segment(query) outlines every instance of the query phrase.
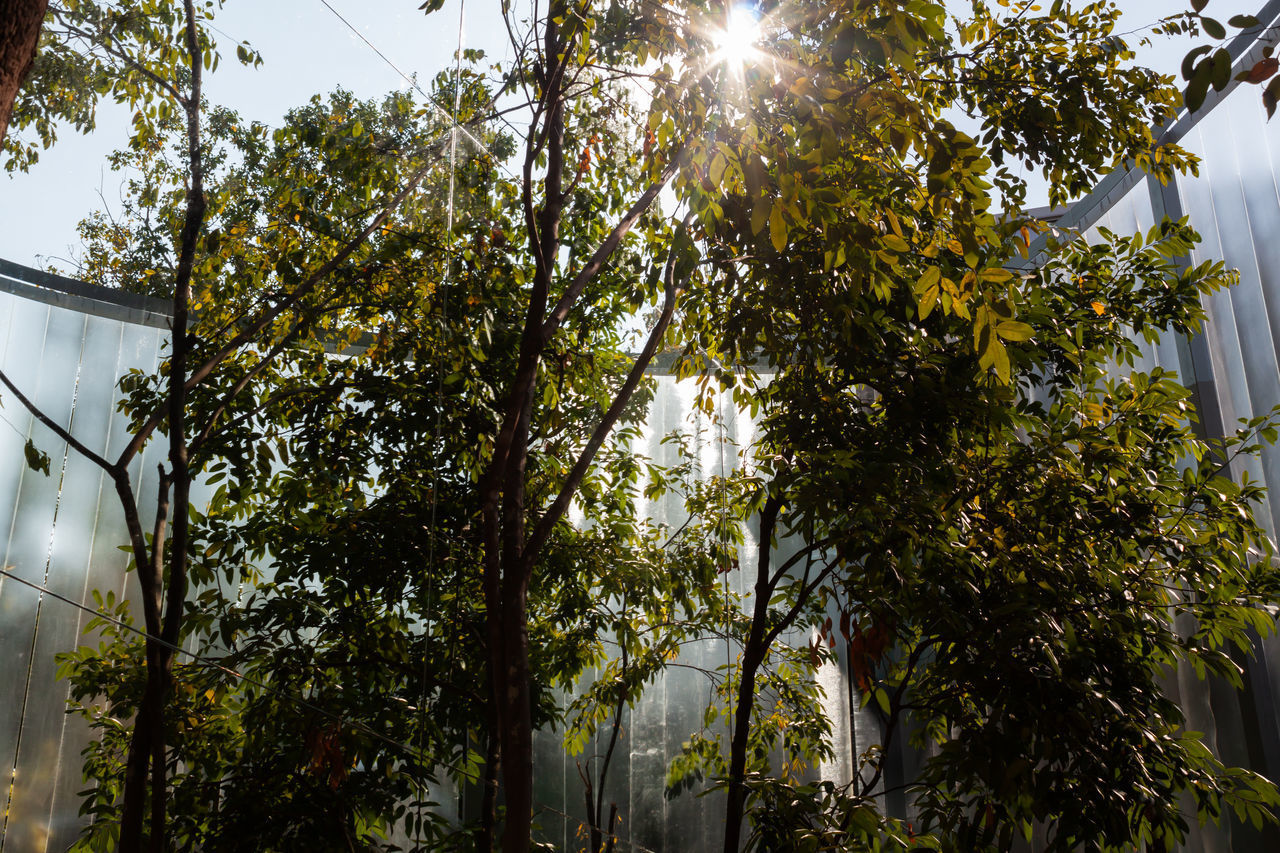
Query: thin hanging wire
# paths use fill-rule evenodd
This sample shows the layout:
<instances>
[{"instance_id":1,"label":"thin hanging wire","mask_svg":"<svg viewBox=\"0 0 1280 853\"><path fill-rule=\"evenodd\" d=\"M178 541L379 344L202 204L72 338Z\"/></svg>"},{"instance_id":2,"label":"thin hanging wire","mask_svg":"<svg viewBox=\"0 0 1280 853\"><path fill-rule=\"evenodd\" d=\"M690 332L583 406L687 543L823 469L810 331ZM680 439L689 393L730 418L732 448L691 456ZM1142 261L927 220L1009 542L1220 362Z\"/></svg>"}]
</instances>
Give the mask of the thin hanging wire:
<instances>
[{"instance_id":1,"label":"thin hanging wire","mask_svg":"<svg viewBox=\"0 0 1280 853\"><path fill-rule=\"evenodd\" d=\"M496 159L483 141L456 123L457 106L455 97L454 111L452 115L421 87L414 76L409 75L402 70L366 36L326 0L319 1L343 24L387 65L421 95L440 117L451 119L455 130L463 135L469 143L490 157L511 179L516 177L506 166ZM461 41L459 41L458 62L460 67L461 55ZM460 12L459 36L461 40L462 25Z\"/></svg>"},{"instance_id":2,"label":"thin hanging wire","mask_svg":"<svg viewBox=\"0 0 1280 853\"><path fill-rule=\"evenodd\" d=\"M436 411L432 441L438 444L443 431L443 386L448 370L443 358L446 349L444 339L447 333L449 290L453 275L455 210L458 136L461 129L458 123L462 88L461 68L464 40L465 0L460 0L454 70L452 112L450 116L449 166L446 214L445 266L439 289L440 311L440 353L436 389ZM425 605L430 608L435 597L435 577L438 535L437 529L440 483L440 458L433 461ZM426 730L426 713L428 686L428 649L432 612L424 614L418 737L418 752L423 752ZM419 788L415 844L420 846L424 812L427 800L425 789ZM451 648L450 667L454 666Z\"/></svg>"},{"instance_id":3,"label":"thin hanging wire","mask_svg":"<svg viewBox=\"0 0 1280 853\"><path fill-rule=\"evenodd\" d=\"M421 762L425 757L412 746L390 737L357 720L345 717L312 702L299 695L285 691L222 664L217 660L186 649L117 618L76 601L47 587L24 578L6 569L0 568L0 576L13 580L55 600L67 604L119 628L156 643L203 666L216 670L283 700L396 748ZM438 764L462 774L468 773L465 767L450 765L446 762L436 760Z\"/></svg>"},{"instance_id":4,"label":"thin hanging wire","mask_svg":"<svg viewBox=\"0 0 1280 853\"><path fill-rule=\"evenodd\" d=\"M725 409L723 402L724 392L723 387L717 395L716 420L720 477L720 496L719 507L720 521L718 534L720 547L725 563L722 570L723 586L725 605L725 636L727 692L726 696L729 737L733 737L735 708L733 684L733 664L732 623L733 605L731 598L729 574L733 565L727 554L729 539L727 532L727 473L725 457L726 430L724 421Z\"/></svg>"}]
</instances>

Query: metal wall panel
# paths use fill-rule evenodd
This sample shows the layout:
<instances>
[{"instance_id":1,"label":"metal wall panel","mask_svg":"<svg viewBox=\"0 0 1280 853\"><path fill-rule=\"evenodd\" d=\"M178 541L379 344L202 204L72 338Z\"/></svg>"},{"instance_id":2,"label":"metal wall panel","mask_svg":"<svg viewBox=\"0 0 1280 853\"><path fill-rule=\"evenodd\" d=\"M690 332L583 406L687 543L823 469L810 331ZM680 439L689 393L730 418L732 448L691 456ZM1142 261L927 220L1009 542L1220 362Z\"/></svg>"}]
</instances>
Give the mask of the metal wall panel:
<instances>
[{"instance_id":1,"label":"metal wall panel","mask_svg":"<svg viewBox=\"0 0 1280 853\"><path fill-rule=\"evenodd\" d=\"M69 686L56 678L55 655L78 647L88 614L14 581L0 577L0 716L0 760L5 808L0 850L27 851L66 850L79 834L80 753L90 736L86 723L65 713ZM124 539L123 516L114 490L94 462L71 450L6 391L1 393L0 432L0 520L5 567L16 575L90 607L94 589L125 591L127 557L116 548ZM123 446L128 421L115 411L117 377L131 366L153 371L163 337L156 327L135 325L0 292L0 367L42 410L96 453L109 453ZM51 458L49 476L28 469L22 448L28 438Z\"/></svg>"},{"instance_id":2,"label":"metal wall panel","mask_svg":"<svg viewBox=\"0 0 1280 853\"><path fill-rule=\"evenodd\" d=\"M10 692L0 733L0 767L13 769L8 789L3 795L9 807L15 794L20 796L29 780L37 781L54 770L50 763L18 766L16 762L29 709L33 716L47 713L46 696L29 694L28 685L38 664L32 659L41 606L41 596L28 587L6 579L0 590L0 645L14 653L4 655L2 682ZM46 306L15 306L11 331L12 346L6 354L6 361L23 380L31 398L61 424L67 423L71 400L70 390L77 358L45 360L46 343L72 345L78 354L80 343L71 338L65 322L52 321ZM18 472L16 499L10 523L4 562L9 571L36 584L44 583L63 452L61 442L40 442L51 458L51 476L45 476L24 467ZM4 829L5 840L13 836L18 849L44 846L37 827L7 819Z\"/></svg>"},{"instance_id":3,"label":"metal wall panel","mask_svg":"<svg viewBox=\"0 0 1280 853\"><path fill-rule=\"evenodd\" d=\"M1256 89L1239 86L1214 109L1214 121L1200 121L1182 143L1201 157L1200 175L1180 177L1177 184L1178 202L1204 240L1193 254L1193 263L1219 258L1240 272L1240 284L1206 299L1208 317L1202 336L1189 347L1202 391L1201 403L1210 434L1235 431L1242 420L1265 414L1280 401L1280 196L1276 189L1276 153L1280 148L1280 127L1267 121ZM1274 779L1280 778L1280 725L1275 698L1280 666L1280 643L1273 637L1258 639L1253 656L1241 660L1248 687L1243 695L1215 682L1208 691L1184 678L1181 692L1184 706L1214 720L1213 743L1226 762L1248 766ZM1247 477L1270 488L1266 504L1259 516L1273 536L1280 527L1280 449L1265 448L1260 459L1237 460L1231 468L1234 478ZM1268 850L1270 842L1249 827L1232 823L1221 829L1219 838L1204 847L1236 851Z\"/></svg>"},{"instance_id":4,"label":"metal wall panel","mask_svg":"<svg viewBox=\"0 0 1280 853\"><path fill-rule=\"evenodd\" d=\"M42 595L38 604L32 642L33 650L26 688L29 713L24 717L16 765L22 772L16 775L9 804L10 832L18 831L11 841L32 848L49 837L54 793L61 766L59 761L65 714L48 713L51 708L65 705L67 689L55 676L55 655L77 646L78 612L59 601ZM57 442L60 453L54 457L49 485L57 487L54 511L42 581L46 588L77 601L82 597L101 470L75 452L68 452L65 443ZM61 357L77 369L63 389L74 401L83 381L95 380L92 361L86 363L81 358L88 342L85 330L90 317L51 308L50 325L62 325L68 334L63 342L49 336L42 364L48 366L58 362L62 344L80 344L69 352L74 358ZM84 418L68 407L66 426L99 453L105 440L109 410L85 408ZM36 428L38 446L48 447L53 440L45 427ZM100 379L108 389L114 385L115 377L104 375ZM83 363L89 376L78 370Z\"/></svg>"}]
</instances>

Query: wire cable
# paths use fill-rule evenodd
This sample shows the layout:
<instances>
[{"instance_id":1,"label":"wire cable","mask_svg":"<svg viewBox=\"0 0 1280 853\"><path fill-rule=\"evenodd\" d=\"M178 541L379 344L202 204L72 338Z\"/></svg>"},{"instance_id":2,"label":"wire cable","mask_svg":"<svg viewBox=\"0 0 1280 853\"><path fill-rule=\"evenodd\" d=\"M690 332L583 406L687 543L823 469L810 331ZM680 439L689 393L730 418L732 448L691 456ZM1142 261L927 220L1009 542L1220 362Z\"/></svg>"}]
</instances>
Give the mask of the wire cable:
<instances>
[{"instance_id":1,"label":"wire cable","mask_svg":"<svg viewBox=\"0 0 1280 853\"><path fill-rule=\"evenodd\" d=\"M183 655L202 665L219 671L286 701L369 736L410 755L425 766L429 764L438 765L455 772L467 778L472 778L467 770L440 760L434 756L427 756L413 747L380 732L359 721L350 719L320 706L297 695L272 686L260 680L224 665L217 660L188 650L119 619L75 601L47 587L24 578L5 568L0 570L0 576L8 578L61 602L67 604L120 628L156 643L178 654Z\"/></svg>"},{"instance_id":2,"label":"wire cable","mask_svg":"<svg viewBox=\"0 0 1280 853\"><path fill-rule=\"evenodd\" d=\"M332 6L328 0L319 1L358 38L366 45L393 70L426 99L427 103L443 118L450 118L455 132L461 132L470 143L498 163L497 159L483 141L456 122L456 104L453 116L418 84L417 80L404 72L346 18ZM460 70L461 56L461 44L459 44L458 55L458 65ZM515 178L509 171L502 167L510 176Z\"/></svg>"},{"instance_id":3,"label":"wire cable","mask_svg":"<svg viewBox=\"0 0 1280 853\"><path fill-rule=\"evenodd\" d=\"M442 356L448 327L448 297L453 274L454 248L455 203L457 168L458 113L460 109L462 85L461 70L465 17L465 0L460 0L455 61L454 87L448 159L449 171L447 194L444 268L439 290L441 350ZM428 565L433 569L436 565L438 505L440 486L440 464L438 458L433 463L429 530ZM444 381L448 372L447 366L441 358L438 372L436 392L436 414L432 441L437 444L443 432ZM424 626L424 639L419 708L420 721L419 726L420 738L425 735L428 682L428 656L425 639L428 633ZM428 570L425 603L431 608L435 590L434 571ZM421 831L426 798L420 795L417 828ZM451 643L449 667L452 675L455 662L454 650ZM454 598L455 614L458 599ZM420 843L422 838L416 838L415 842ZM465 754L465 741L462 745Z\"/></svg>"}]
</instances>

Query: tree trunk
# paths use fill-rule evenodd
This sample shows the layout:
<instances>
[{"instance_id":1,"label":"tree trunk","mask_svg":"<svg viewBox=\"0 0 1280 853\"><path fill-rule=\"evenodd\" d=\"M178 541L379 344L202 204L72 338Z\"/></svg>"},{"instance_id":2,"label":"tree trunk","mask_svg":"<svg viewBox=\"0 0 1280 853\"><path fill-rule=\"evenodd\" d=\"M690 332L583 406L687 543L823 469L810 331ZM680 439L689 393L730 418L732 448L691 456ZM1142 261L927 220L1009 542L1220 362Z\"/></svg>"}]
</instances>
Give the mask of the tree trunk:
<instances>
[{"instance_id":1,"label":"tree trunk","mask_svg":"<svg viewBox=\"0 0 1280 853\"><path fill-rule=\"evenodd\" d=\"M142 592L142 605L146 628L146 687L135 718L126 761L124 786L121 805L120 853L141 853L143 822L149 767L153 786L155 777L155 733L163 731L163 707L166 688L166 666L163 648L158 641L162 631L161 613L163 556L166 538L170 483L167 473L160 468L157 503L149 560L143 546L135 545L136 572ZM117 488L128 513L132 503L126 496L127 483L117 482ZM154 789L151 801L153 834L157 805ZM163 769L163 754L158 762ZM136 526L136 516L131 526Z\"/></svg>"},{"instance_id":2,"label":"tree trunk","mask_svg":"<svg viewBox=\"0 0 1280 853\"><path fill-rule=\"evenodd\" d=\"M485 526L485 604L487 613L490 668L499 730L505 815L501 849L506 853L526 853L530 849L533 799L532 720L527 615L528 589L537 554L526 540L526 469L530 446L532 409L539 364L547 338L543 328L559 244L559 230L564 201L562 190L563 169L564 103L559 59L550 59L541 80L546 111L546 169L543 207L536 212L532 203L532 171L537 153L531 148L526 152L524 197L531 249L537 264L524 323L516 372L506 401L504 417L482 491L482 514ZM559 26L554 17L559 4L553 2L546 22L545 49L547 57L560 56Z\"/></svg>"},{"instance_id":3,"label":"tree trunk","mask_svg":"<svg viewBox=\"0 0 1280 853\"><path fill-rule=\"evenodd\" d=\"M501 762L500 737L496 715L496 701L491 695L487 715L486 735L487 741L480 819L480 831L477 838L476 853L493 853L497 821L497 800Z\"/></svg>"},{"instance_id":4,"label":"tree trunk","mask_svg":"<svg viewBox=\"0 0 1280 853\"><path fill-rule=\"evenodd\" d=\"M770 558L774 528L781 505L781 499L770 497L761 511L757 576L753 611L749 634L740 663L740 683L734 716L730 750L724 848L725 853L737 853L741 846L741 827L745 811L746 793L745 782L745 763L757 673L767 651L768 643L765 637L769 602L774 591L770 582Z\"/></svg>"},{"instance_id":5,"label":"tree trunk","mask_svg":"<svg viewBox=\"0 0 1280 853\"><path fill-rule=\"evenodd\" d=\"M148 801L145 795L150 766L153 756L153 745L150 733L160 728L160 722L154 718L162 706L164 692L160 665L152 663L153 653L149 648L146 689L135 720L126 762L124 791L121 809L121 831L118 850L122 853L141 853L145 808Z\"/></svg>"},{"instance_id":6,"label":"tree trunk","mask_svg":"<svg viewBox=\"0 0 1280 853\"><path fill-rule=\"evenodd\" d=\"M765 652L763 640L764 626L759 611L767 611L768 597L758 598L749 638L745 646L740 666L740 683L733 721L733 730L730 747L729 780L725 822L724 853L737 853L741 846L741 827L745 812L746 792L745 783L745 765L747 745L750 729L756 677ZM768 546L762 543L762 550Z\"/></svg>"},{"instance_id":7,"label":"tree trunk","mask_svg":"<svg viewBox=\"0 0 1280 853\"><path fill-rule=\"evenodd\" d=\"M191 74L187 96L182 100L187 126L189 185L174 282L173 315L170 330L172 353L169 365L168 392L169 472L161 472L161 497L151 555L150 582L144 584L144 594L152 598L150 618L160 614L160 589L164 594L163 621L157 626L148 618L148 683L133 731L122 806L121 853L134 853L141 828L140 786L127 784L134 775L132 764L135 758L141 763L151 758L151 853L164 853L168 848L166 833L167 786L165 762L165 704L171 684L175 650L180 644L187 586L190 479L188 457L186 384L191 341L188 335L188 311L197 244L206 213L200 119L202 88L202 59L193 0L182 0L185 13L185 46ZM167 496L172 485L173 513L167 586L162 585L165 556L164 522L168 511ZM152 640L158 629L159 643Z\"/></svg>"},{"instance_id":8,"label":"tree trunk","mask_svg":"<svg viewBox=\"0 0 1280 853\"><path fill-rule=\"evenodd\" d=\"M21 85L35 58L39 37L46 12L48 0L0 0L0 144L4 142L12 111L12 107Z\"/></svg>"},{"instance_id":9,"label":"tree trunk","mask_svg":"<svg viewBox=\"0 0 1280 853\"><path fill-rule=\"evenodd\" d=\"M502 765L506 810L502 849L506 853L527 853L530 848L533 794L532 728L526 599L527 583L512 583L503 605L504 639L506 661L504 707L504 730L502 742Z\"/></svg>"}]
</instances>

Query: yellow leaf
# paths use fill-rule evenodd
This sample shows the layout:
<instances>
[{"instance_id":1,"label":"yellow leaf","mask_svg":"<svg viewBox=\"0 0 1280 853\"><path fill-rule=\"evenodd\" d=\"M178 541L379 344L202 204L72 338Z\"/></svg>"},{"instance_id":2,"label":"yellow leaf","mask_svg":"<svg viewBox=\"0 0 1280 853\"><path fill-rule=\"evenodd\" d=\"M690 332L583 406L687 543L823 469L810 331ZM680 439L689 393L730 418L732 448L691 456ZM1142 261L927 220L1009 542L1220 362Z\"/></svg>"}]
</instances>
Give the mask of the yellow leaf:
<instances>
[{"instance_id":1,"label":"yellow leaf","mask_svg":"<svg viewBox=\"0 0 1280 853\"><path fill-rule=\"evenodd\" d=\"M782 210L780 206L776 205L772 208L769 218L770 234L771 241L776 251L780 252L786 247L788 234L786 223L784 219Z\"/></svg>"},{"instance_id":2,"label":"yellow leaf","mask_svg":"<svg viewBox=\"0 0 1280 853\"><path fill-rule=\"evenodd\" d=\"M881 238L884 245L891 250L895 252L902 253L909 251L909 245L903 238L893 234L886 234Z\"/></svg>"},{"instance_id":3,"label":"yellow leaf","mask_svg":"<svg viewBox=\"0 0 1280 853\"><path fill-rule=\"evenodd\" d=\"M761 199L754 207L752 211L751 222L752 234L758 234L762 231L769 219L772 207L768 199Z\"/></svg>"},{"instance_id":4,"label":"yellow leaf","mask_svg":"<svg viewBox=\"0 0 1280 853\"><path fill-rule=\"evenodd\" d=\"M929 267L917 282L915 289L918 303L918 313L920 321L926 319L935 306L939 298L939 288L941 277L939 267Z\"/></svg>"},{"instance_id":5,"label":"yellow leaf","mask_svg":"<svg viewBox=\"0 0 1280 853\"><path fill-rule=\"evenodd\" d=\"M995 328L998 335L1006 340L1017 341L1025 341L1030 339L1034 332L1033 328L1029 325L1022 322L1011 320L1002 320L997 323Z\"/></svg>"},{"instance_id":6,"label":"yellow leaf","mask_svg":"<svg viewBox=\"0 0 1280 853\"><path fill-rule=\"evenodd\" d=\"M1104 314L1106 310L1106 306L1102 303L1098 301L1093 301L1091 304L1092 309L1100 316Z\"/></svg>"},{"instance_id":7,"label":"yellow leaf","mask_svg":"<svg viewBox=\"0 0 1280 853\"><path fill-rule=\"evenodd\" d=\"M900 221L893 211L886 211L886 217L890 227L894 234L901 238L905 236L901 227Z\"/></svg>"}]
</instances>

